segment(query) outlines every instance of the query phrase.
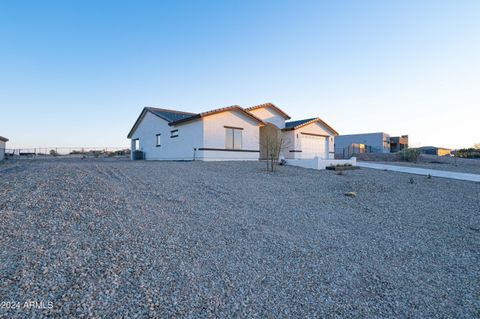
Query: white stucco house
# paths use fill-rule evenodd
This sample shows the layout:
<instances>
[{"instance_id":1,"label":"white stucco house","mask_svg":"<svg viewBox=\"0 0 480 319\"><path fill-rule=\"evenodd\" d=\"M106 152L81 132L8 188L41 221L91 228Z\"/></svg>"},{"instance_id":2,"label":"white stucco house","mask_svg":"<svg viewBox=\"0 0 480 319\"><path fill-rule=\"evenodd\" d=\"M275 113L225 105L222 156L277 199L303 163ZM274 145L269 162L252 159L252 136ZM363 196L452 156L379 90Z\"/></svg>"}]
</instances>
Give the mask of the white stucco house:
<instances>
[{"instance_id":1,"label":"white stucco house","mask_svg":"<svg viewBox=\"0 0 480 319\"><path fill-rule=\"evenodd\" d=\"M0 136L0 161L4 160L5 156L6 142L8 142L8 139L4 137Z\"/></svg>"},{"instance_id":2,"label":"white stucco house","mask_svg":"<svg viewBox=\"0 0 480 319\"><path fill-rule=\"evenodd\" d=\"M316 156L327 159L333 157L333 136L339 134L319 118L288 122L291 117L271 102L243 109L236 105L199 113L194 113L150 107L145 107L136 121L127 137L131 140L132 157L135 150L142 150L146 160L258 160L263 158L262 140L270 127L280 129L287 143L282 155L288 159L311 158Z\"/></svg>"}]
</instances>

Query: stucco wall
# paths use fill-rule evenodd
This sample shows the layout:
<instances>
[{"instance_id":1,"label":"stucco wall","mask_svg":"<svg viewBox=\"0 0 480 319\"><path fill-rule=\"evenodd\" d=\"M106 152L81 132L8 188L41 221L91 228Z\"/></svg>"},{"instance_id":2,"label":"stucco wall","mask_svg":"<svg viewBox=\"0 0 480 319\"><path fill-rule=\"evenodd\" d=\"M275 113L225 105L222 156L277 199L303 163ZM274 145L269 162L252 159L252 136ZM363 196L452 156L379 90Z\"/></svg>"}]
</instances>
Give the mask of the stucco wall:
<instances>
[{"instance_id":1,"label":"stucco wall","mask_svg":"<svg viewBox=\"0 0 480 319\"><path fill-rule=\"evenodd\" d=\"M279 128L281 129L285 127L285 119L274 110L270 107L266 108L263 107L250 111L249 112L265 122L267 122L271 123L275 125Z\"/></svg>"},{"instance_id":2,"label":"stucco wall","mask_svg":"<svg viewBox=\"0 0 480 319\"><path fill-rule=\"evenodd\" d=\"M192 160L194 157L194 148L199 148L203 147L203 129L202 120L198 120L174 127L168 125L168 122L153 114L148 112L132 136L132 139L140 139L140 150L144 151L147 160ZM156 134L161 134L161 144L158 148L156 145ZM178 137L171 138L171 131L178 128Z\"/></svg>"},{"instance_id":3,"label":"stucco wall","mask_svg":"<svg viewBox=\"0 0 480 319\"><path fill-rule=\"evenodd\" d=\"M5 153L6 143L2 141L0 141L0 161L4 160L5 156Z\"/></svg>"},{"instance_id":4,"label":"stucco wall","mask_svg":"<svg viewBox=\"0 0 480 319\"><path fill-rule=\"evenodd\" d=\"M139 139L139 149L145 152L145 160L193 160L194 158L198 160L259 160L259 127L258 123L246 115L237 111L233 112L224 112L216 114L175 126L169 126L168 122L155 115L148 112L143 119L132 136L132 140ZM229 126L243 128L242 133L242 150L258 151L256 152L243 152L236 150L226 150L225 140L226 132L225 126ZM161 145L156 147L156 134L161 134ZM178 137L171 138L171 130L178 130ZM217 150L202 150L203 148L215 149Z\"/></svg>"},{"instance_id":5,"label":"stucco wall","mask_svg":"<svg viewBox=\"0 0 480 319\"><path fill-rule=\"evenodd\" d=\"M259 151L259 124L250 117L238 111L234 111L232 112L224 112L208 116L203 118L203 122L204 148L209 148L225 150L226 147L225 142L226 131L225 126L243 128L242 133L242 149ZM210 160L259 160L259 152L218 151L204 151L198 155L205 160L209 159Z\"/></svg>"},{"instance_id":6,"label":"stucco wall","mask_svg":"<svg viewBox=\"0 0 480 319\"><path fill-rule=\"evenodd\" d=\"M296 138L296 133L293 129L289 131L284 131L283 134L283 138L285 142L285 147L283 151L283 156L287 159L294 159L296 154L292 151L296 150L295 146L296 146L295 142Z\"/></svg>"}]
</instances>

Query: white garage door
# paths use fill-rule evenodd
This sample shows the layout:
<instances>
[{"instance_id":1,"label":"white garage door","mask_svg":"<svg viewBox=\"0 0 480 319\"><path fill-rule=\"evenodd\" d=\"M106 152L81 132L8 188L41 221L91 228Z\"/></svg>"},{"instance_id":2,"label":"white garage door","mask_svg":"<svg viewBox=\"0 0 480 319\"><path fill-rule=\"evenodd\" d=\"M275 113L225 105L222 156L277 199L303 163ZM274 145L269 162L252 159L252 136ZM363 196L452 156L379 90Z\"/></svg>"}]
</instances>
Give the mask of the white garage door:
<instances>
[{"instance_id":1,"label":"white garage door","mask_svg":"<svg viewBox=\"0 0 480 319\"><path fill-rule=\"evenodd\" d=\"M326 151L327 147L326 146L327 142L326 137L309 135L300 134L302 155L302 158L312 158L316 156L323 158L326 158Z\"/></svg>"}]
</instances>

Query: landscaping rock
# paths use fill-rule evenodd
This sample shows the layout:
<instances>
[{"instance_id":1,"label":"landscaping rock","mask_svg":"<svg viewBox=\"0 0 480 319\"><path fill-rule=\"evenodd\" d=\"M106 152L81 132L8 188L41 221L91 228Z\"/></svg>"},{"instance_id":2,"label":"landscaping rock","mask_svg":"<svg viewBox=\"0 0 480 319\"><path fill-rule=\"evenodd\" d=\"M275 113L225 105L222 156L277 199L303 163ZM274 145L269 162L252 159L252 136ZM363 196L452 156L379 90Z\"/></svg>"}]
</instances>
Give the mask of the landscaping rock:
<instances>
[{"instance_id":1,"label":"landscaping rock","mask_svg":"<svg viewBox=\"0 0 480 319\"><path fill-rule=\"evenodd\" d=\"M480 283L480 237L480 185L462 181L419 178L410 186L406 174L366 169L351 171L342 179L328 172L281 165L276 173L266 172L264 163L230 162L179 162L127 161L101 158L79 160L28 160L0 164L0 302L43 302L47 309L0 309L0 318L58 317L138 318L188 317L192 318L271 317L315 318L328 317L360 317L369 318L428 317L465 318L478 316ZM347 192L362 193L354 200L339 195Z\"/></svg>"}]
</instances>

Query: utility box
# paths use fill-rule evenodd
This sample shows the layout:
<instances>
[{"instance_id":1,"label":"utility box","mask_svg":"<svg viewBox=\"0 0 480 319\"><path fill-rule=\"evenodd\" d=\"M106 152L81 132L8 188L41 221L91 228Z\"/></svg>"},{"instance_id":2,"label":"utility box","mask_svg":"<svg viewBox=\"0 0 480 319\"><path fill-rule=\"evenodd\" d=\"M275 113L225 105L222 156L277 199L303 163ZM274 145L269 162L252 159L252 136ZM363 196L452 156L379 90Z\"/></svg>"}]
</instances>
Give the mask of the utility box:
<instances>
[{"instance_id":1,"label":"utility box","mask_svg":"<svg viewBox=\"0 0 480 319\"><path fill-rule=\"evenodd\" d=\"M135 160L143 160L145 159L145 155L143 151L138 150L134 150L132 153L132 159Z\"/></svg>"}]
</instances>

